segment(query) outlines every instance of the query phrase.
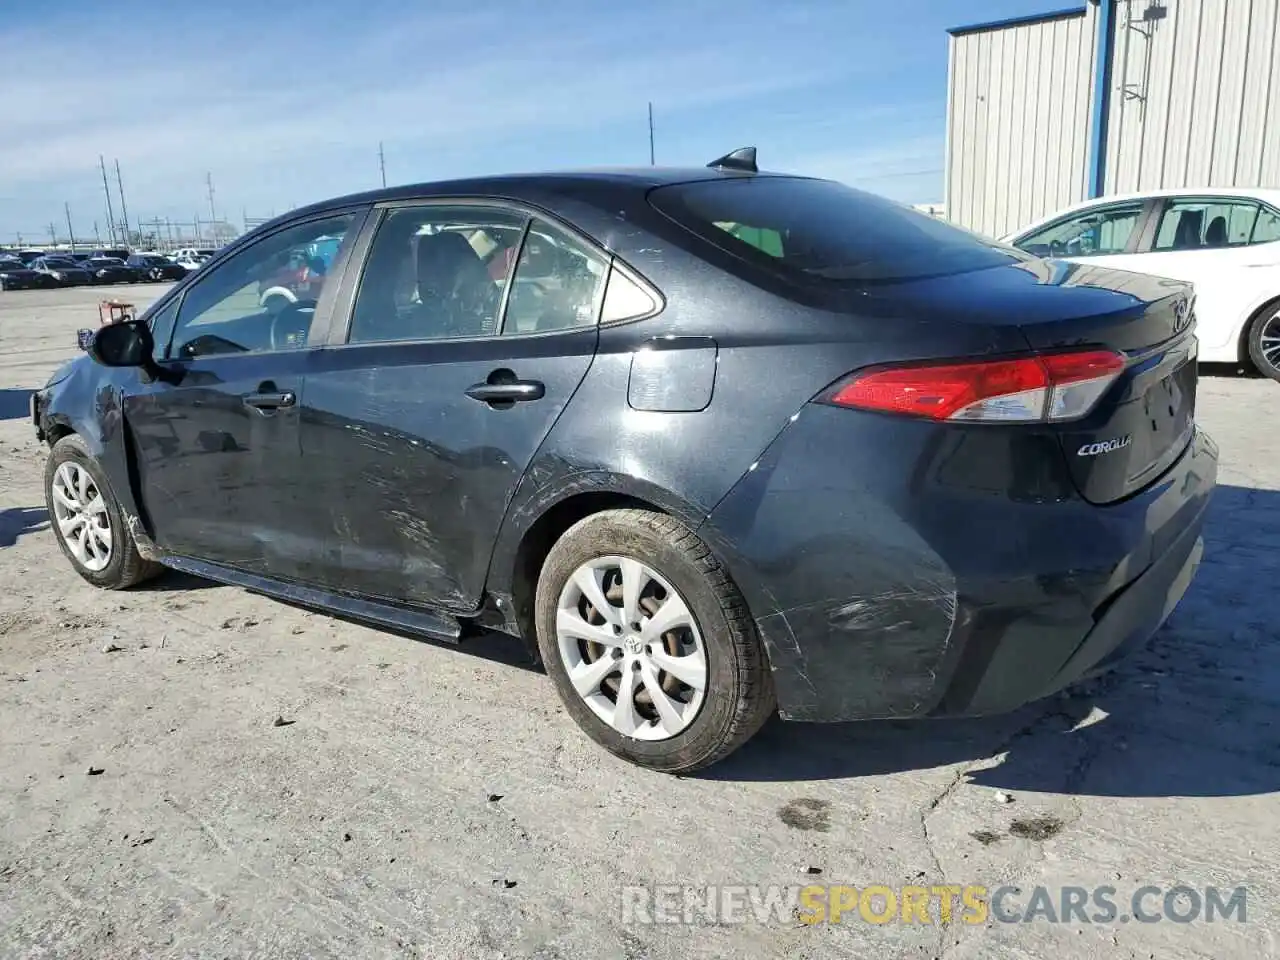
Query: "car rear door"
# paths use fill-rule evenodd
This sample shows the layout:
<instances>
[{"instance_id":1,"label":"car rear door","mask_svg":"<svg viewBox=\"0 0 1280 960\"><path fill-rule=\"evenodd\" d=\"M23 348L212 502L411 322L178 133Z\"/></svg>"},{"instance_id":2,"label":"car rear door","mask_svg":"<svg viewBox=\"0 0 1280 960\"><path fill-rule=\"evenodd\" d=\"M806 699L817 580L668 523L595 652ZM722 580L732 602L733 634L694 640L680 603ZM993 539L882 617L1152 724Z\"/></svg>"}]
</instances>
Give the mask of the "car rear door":
<instances>
[{"instance_id":1,"label":"car rear door","mask_svg":"<svg viewBox=\"0 0 1280 960\"><path fill-rule=\"evenodd\" d=\"M512 494L534 454L574 394L593 361L608 258L570 230L507 204L433 202L389 206L367 230L356 250L364 269L347 271L342 301L350 305L340 343L319 353L308 375L302 422L303 463L322 491L318 497L332 535L311 562L318 578L331 589L468 612L479 602L495 537Z\"/></svg>"},{"instance_id":2,"label":"car rear door","mask_svg":"<svg viewBox=\"0 0 1280 960\"><path fill-rule=\"evenodd\" d=\"M327 296L273 315L261 306L256 292L260 273L282 251L320 233L355 233L366 212L357 210L294 222L231 255L164 304L152 319L162 376L149 383L141 377L124 391L122 407L134 450L138 499L157 544L173 553L241 568L268 576L294 578L303 573L294 544L312 535L314 511L300 463L299 422L305 375L316 345L325 339L336 288Z\"/></svg>"},{"instance_id":3,"label":"car rear door","mask_svg":"<svg viewBox=\"0 0 1280 960\"><path fill-rule=\"evenodd\" d=\"M1196 332L1207 360L1232 360L1241 325L1260 303L1280 292L1280 244L1254 244L1253 239L1261 220L1264 230L1274 222L1275 215L1256 200L1242 197L1185 195L1162 200L1155 214L1153 226L1131 269L1192 283L1196 293ZM1212 354L1226 349L1228 355Z\"/></svg>"}]
</instances>

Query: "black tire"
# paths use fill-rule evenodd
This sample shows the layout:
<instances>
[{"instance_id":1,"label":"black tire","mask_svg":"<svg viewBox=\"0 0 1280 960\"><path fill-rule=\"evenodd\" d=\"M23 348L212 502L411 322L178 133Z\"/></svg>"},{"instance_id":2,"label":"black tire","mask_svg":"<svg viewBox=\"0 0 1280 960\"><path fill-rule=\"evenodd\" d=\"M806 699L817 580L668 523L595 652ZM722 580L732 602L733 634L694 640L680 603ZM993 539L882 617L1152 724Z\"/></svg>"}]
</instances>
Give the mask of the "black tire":
<instances>
[{"instance_id":1,"label":"black tire","mask_svg":"<svg viewBox=\"0 0 1280 960\"><path fill-rule=\"evenodd\" d=\"M44 488L51 529L60 549L83 579L95 586L105 589L123 590L153 578L165 570L163 566L143 558L138 551L136 543L124 520L123 514L103 470L79 436L69 435L56 442L49 453L44 471ZM104 502L112 533L112 549L109 561L101 571L89 570L79 562L58 530L52 487L55 474L60 466L69 461L77 464L89 474Z\"/></svg>"},{"instance_id":2,"label":"black tire","mask_svg":"<svg viewBox=\"0 0 1280 960\"><path fill-rule=\"evenodd\" d=\"M1260 373L1276 381L1280 381L1280 355L1273 354L1278 358L1274 361L1267 358L1263 350L1262 340L1264 333L1271 337L1280 337L1280 301L1275 301L1265 307L1252 320L1248 337L1248 346L1249 356L1253 364Z\"/></svg>"},{"instance_id":3,"label":"black tire","mask_svg":"<svg viewBox=\"0 0 1280 960\"><path fill-rule=\"evenodd\" d=\"M687 525L668 516L636 508L595 513L572 526L552 547L541 570L536 592L535 613L539 654L570 716L591 738L616 755L638 765L666 773L683 774L705 768L726 757L754 735L777 708L767 655L741 594L718 559ZM697 623L707 654L707 686L702 706L692 723L680 733L666 740L639 740L621 734L598 717L584 702L572 685L559 651L555 625L559 597L567 581L581 565L595 558L613 555L629 556L642 562L666 579L683 598Z\"/></svg>"}]
</instances>

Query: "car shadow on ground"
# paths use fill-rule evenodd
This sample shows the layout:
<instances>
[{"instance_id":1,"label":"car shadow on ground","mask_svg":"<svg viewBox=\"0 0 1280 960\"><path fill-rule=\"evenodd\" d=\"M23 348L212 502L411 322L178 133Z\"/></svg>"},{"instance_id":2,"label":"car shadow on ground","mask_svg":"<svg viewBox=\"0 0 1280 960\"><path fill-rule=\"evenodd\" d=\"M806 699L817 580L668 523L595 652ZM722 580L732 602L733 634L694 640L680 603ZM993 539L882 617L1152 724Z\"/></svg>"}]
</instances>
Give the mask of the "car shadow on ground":
<instances>
[{"instance_id":1,"label":"car shadow on ground","mask_svg":"<svg viewBox=\"0 0 1280 960\"><path fill-rule=\"evenodd\" d=\"M31 507L27 508L13 508L0 510L0 548L13 546L19 537L27 533L47 529L49 518L46 507Z\"/></svg>"},{"instance_id":2,"label":"car shadow on ground","mask_svg":"<svg viewBox=\"0 0 1280 960\"><path fill-rule=\"evenodd\" d=\"M216 582L175 570L168 569L155 579L147 581L131 589L136 592L149 593L183 592L213 588L221 585Z\"/></svg>"},{"instance_id":3,"label":"car shadow on ground","mask_svg":"<svg viewBox=\"0 0 1280 960\"><path fill-rule=\"evenodd\" d=\"M30 390L12 389L0 389L0 421L7 420L24 419L30 416Z\"/></svg>"},{"instance_id":4,"label":"car shadow on ground","mask_svg":"<svg viewBox=\"0 0 1280 960\"><path fill-rule=\"evenodd\" d=\"M1280 572L1280 491L1219 486L1210 509L1204 560L1188 594L1150 645L1113 672L1007 716L964 720L890 721L855 724L793 724L774 720L741 750L701 775L707 779L739 781L819 780L895 773L969 762L975 766L963 775L966 782L1009 790L1120 797L1260 795L1280 790L1280 635L1268 610Z\"/></svg>"}]
</instances>

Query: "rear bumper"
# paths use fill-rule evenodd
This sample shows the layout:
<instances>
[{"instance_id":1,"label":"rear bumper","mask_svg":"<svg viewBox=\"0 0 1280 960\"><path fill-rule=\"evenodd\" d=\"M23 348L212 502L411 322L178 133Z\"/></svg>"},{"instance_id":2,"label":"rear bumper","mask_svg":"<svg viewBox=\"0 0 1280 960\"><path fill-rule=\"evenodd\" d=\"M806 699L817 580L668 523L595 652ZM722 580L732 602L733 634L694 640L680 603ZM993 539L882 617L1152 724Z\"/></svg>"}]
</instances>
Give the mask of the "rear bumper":
<instances>
[{"instance_id":1,"label":"rear bumper","mask_svg":"<svg viewBox=\"0 0 1280 960\"><path fill-rule=\"evenodd\" d=\"M1149 639L1169 615L1193 577L1201 554L1201 534L1217 471L1217 448L1198 430L1180 458L1154 484L1122 502L1100 507L1082 501L1068 482L1055 485L1061 453L1029 430L1010 454L982 475L997 451L984 445L993 434L815 407L806 409L712 513L701 531L727 561L752 610L770 655L781 714L789 719L825 721L1002 713L1062 688Z\"/></svg>"}]
</instances>

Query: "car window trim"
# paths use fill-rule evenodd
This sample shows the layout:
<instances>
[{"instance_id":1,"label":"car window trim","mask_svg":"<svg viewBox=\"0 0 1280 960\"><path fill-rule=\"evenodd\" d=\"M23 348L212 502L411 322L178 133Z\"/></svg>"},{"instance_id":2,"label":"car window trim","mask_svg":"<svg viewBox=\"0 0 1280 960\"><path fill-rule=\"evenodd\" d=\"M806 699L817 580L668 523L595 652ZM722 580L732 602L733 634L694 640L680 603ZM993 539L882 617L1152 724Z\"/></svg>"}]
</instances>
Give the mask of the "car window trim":
<instances>
[{"instance_id":1,"label":"car window trim","mask_svg":"<svg viewBox=\"0 0 1280 960\"><path fill-rule=\"evenodd\" d=\"M347 237L360 235L371 214L371 206L366 203L306 215L282 223L259 235L252 234L225 250L189 285L180 282L171 295L161 299L148 310L144 318L147 322L175 295L184 299L189 292L208 280L222 264L240 253L284 232L302 225L352 215L354 219L347 230L329 276L339 282L326 282L317 303L307 341L303 347L274 350L261 350L219 354L190 358L170 357L181 314L182 304L178 306L179 316L175 320L164 354L168 363L184 365L196 362L290 354L317 349L327 343L337 291L341 285L354 243L348 244Z\"/></svg>"},{"instance_id":2,"label":"car window trim","mask_svg":"<svg viewBox=\"0 0 1280 960\"><path fill-rule=\"evenodd\" d=\"M621 261L596 240L554 213L534 203L506 198L471 195L436 196L389 200L376 203L352 249L351 262L359 265L343 275L340 296L335 299L329 338L325 345L327 349L371 347L388 344L467 343L549 337L582 332L589 329L599 329L604 297L600 295L594 323L589 327L573 327L549 331L522 333L504 333L507 303L518 260L514 264L502 302L497 331L489 335L445 338L419 338L351 343L349 339L356 297L376 232L390 211L415 208L473 206L520 214L527 219L520 247L521 252L533 220L540 218L553 227L561 230L599 256L605 263L605 288L610 270ZM654 293L654 287L628 266L628 274L653 296L655 303L665 307L665 299ZM629 318L611 323L611 327L634 320ZM659 310L645 316L656 315Z\"/></svg>"}]
</instances>

